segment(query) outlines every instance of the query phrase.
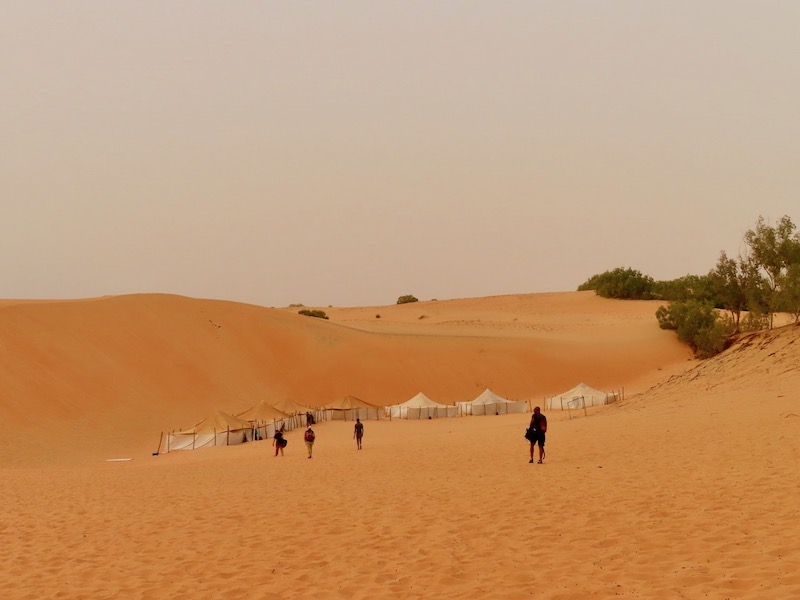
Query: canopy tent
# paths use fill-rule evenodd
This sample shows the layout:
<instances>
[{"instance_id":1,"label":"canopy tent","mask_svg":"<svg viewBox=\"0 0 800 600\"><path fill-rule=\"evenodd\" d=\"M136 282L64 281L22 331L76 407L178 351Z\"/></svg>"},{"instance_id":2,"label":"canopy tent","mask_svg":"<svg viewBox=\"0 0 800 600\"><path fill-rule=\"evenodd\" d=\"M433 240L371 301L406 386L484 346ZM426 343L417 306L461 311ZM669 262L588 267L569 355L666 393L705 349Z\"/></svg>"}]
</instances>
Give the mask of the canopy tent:
<instances>
[{"instance_id":1,"label":"canopy tent","mask_svg":"<svg viewBox=\"0 0 800 600\"><path fill-rule=\"evenodd\" d=\"M280 410L263 399L261 402L240 414L236 417L248 421L273 421L283 419L289 415L285 412Z\"/></svg>"},{"instance_id":2,"label":"canopy tent","mask_svg":"<svg viewBox=\"0 0 800 600\"><path fill-rule=\"evenodd\" d=\"M357 417L363 420L372 419L376 420L380 418L381 408L351 395L346 395L342 399L326 404L319 408L325 412L328 419L333 420L355 420Z\"/></svg>"},{"instance_id":3,"label":"canopy tent","mask_svg":"<svg viewBox=\"0 0 800 600\"><path fill-rule=\"evenodd\" d=\"M567 391L545 399L545 407L549 410L563 410L605 405L613 402L617 399L616 394L603 391L591 387L584 383L581 383Z\"/></svg>"},{"instance_id":4,"label":"canopy tent","mask_svg":"<svg viewBox=\"0 0 800 600\"><path fill-rule=\"evenodd\" d=\"M311 424L323 419L325 415L322 411L317 408L311 408L288 396L284 396L276 398L268 398L265 402L274 408L276 408L287 415L287 422L291 423L292 427L304 427L309 424L308 419L309 413L312 419Z\"/></svg>"},{"instance_id":5,"label":"canopy tent","mask_svg":"<svg viewBox=\"0 0 800 600\"><path fill-rule=\"evenodd\" d=\"M295 420L289 415L273 406L263 399L259 404L236 416L239 418L249 422L253 428L254 439L263 439L274 437L275 431L279 429L290 430L295 427Z\"/></svg>"},{"instance_id":6,"label":"canopy tent","mask_svg":"<svg viewBox=\"0 0 800 600\"><path fill-rule=\"evenodd\" d=\"M165 451L169 452L175 450L190 450L203 447L237 445L254 439L253 426L250 422L233 415L217 410L208 417L197 423L194 427L181 431L167 433Z\"/></svg>"},{"instance_id":7,"label":"canopy tent","mask_svg":"<svg viewBox=\"0 0 800 600\"><path fill-rule=\"evenodd\" d=\"M270 402L272 406L285 413L291 415L304 413L311 409L289 397L283 397Z\"/></svg>"},{"instance_id":8,"label":"canopy tent","mask_svg":"<svg viewBox=\"0 0 800 600\"><path fill-rule=\"evenodd\" d=\"M307 424L307 419L308 413L312 415L313 423L325 419L325 414L322 410L309 407L300 403L289 397L284 397L271 402L272 406L294 417L293 420L298 422L301 427Z\"/></svg>"},{"instance_id":9,"label":"canopy tent","mask_svg":"<svg viewBox=\"0 0 800 600\"><path fill-rule=\"evenodd\" d=\"M424 393L420 392L414 397L403 403L385 407L385 413L389 418L410 419L419 419L436 418L455 417L459 416L458 406L452 405L445 405L436 402L427 397Z\"/></svg>"},{"instance_id":10,"label":"canopy tent","mask_svg":"<svg viewBox=\"0 0 800 600\"><path fill-rule=\"evenodd\" d=\"M496 394L487 388L476 398L469 402L459 402L457 405L462 415L483 415L517 413L524 413L528 411L528 406L527 402L521 401L512 401L504 398Z\"/></svg>"}]
</instances>

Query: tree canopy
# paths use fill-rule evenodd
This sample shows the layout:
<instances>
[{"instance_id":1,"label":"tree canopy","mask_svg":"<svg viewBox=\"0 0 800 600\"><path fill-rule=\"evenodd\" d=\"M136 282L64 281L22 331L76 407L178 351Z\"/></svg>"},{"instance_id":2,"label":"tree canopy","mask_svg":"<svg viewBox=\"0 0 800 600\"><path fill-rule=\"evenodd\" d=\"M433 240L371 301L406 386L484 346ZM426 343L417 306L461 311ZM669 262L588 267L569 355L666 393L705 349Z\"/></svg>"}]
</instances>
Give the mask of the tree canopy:
<instances>
[{"instance_id":1,"label":"tree canopy","mask_svg":"<svg viewBox=\"0 0 800 600\"><path fill-rule=\"evenodd\" d=\"M734 258L722 251L714 268L706 275L689 275L670 281L658 281L630 267L620 267L590 277L577 290L593 290L600 296L624 299L660 299L670 302L669 306L661 306L656 313L661 328L676 330L679 338L690 346L698 356L706 357L722 350L729 336L740 331L772 326L774 312L785 312L792 315L796 323L800 322L800 234L790 218L784 215L774 227L766 223L763 217L759 217L754 228L744 234L745 252ZM718 310L727 311L727 316L719 315Z\"/></svg>"}]
</instances>

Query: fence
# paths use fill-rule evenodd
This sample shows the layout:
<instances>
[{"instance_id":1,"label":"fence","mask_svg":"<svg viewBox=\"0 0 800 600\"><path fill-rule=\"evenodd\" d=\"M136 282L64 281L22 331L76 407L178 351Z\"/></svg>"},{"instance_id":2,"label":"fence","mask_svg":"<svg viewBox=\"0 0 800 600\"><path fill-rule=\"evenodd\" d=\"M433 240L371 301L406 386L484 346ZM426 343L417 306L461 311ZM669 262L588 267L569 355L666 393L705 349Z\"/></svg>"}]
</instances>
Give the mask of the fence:
<instances>
[{"instance_id":1,"label":"fence","mask_svg":"<svg viewBox=\"0 0 800 600\"><path fill-rule=\"evenodd\" d=\"M474 404L467 402L461 402L457 404L461 416L468 416L495 415L521 413L528 412L528 403L521 401L517 402L513 401L484 404Z\"/></svg>"},{"instance_id":2,"label":"fence","mask_svg":"<svg viewBox=\"0 0 800 600\"><path fill-rule=\"evenodd\" d=\"M419 419L432 419L454 417L460 416L458 407L454 406L424 407L407 407L399 405L385 407L385 414L390 420L395 419L406 419L410 420Z\"/></svg>"},{"instance_id":3,"label":"fence","mask_svg":"<svg viewBox=\"0 0 800 600\"><path fill-rule=\"evenodd\" d=\"M380 412L384 409L380 407L360 407L362 408L339 409L324 409L325 417L326 420L335 420L354 421L358 418L362 420L379 420L381 416Z\"/></svg>"}]
</instances>

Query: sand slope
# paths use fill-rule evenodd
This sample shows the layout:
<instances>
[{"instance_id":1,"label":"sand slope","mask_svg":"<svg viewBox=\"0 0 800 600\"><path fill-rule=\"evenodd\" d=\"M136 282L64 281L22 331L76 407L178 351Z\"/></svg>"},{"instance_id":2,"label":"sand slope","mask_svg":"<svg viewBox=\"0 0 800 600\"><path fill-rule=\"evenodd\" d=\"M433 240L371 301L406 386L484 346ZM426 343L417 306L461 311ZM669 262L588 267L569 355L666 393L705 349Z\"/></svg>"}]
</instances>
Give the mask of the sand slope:
<instances>
[{"instance_id":1,"label":"sand slope","mask_svg":"<svg viewBox=\"0 0 800 600\"><path fill-rule=\"evenodd\" d=\"M4 441L7 461L22 464L41 458L51 461L146 453L157 448L160 432L189 427L216 409L240 413L267 396L290 396L315 407L350 393L380 406L403 401L422 391L440 403L471 399L488 387L511 399L536 399L568 389L582 380L611 389L642 389L662 376L660 369L685 369L690 354L669 333L659 330L653 317L657 304L614 302L586 293L564 293L422 303L366 309L329 309L331 321L300 316L294 311L164 295L140 295L67 302L11 303L0 307L0 416L12 432Z\"/></svg>"},{"instance_id":2,"label":"sand slope","mask_svg":"<svg viewBox=\"0 0 800 600\"><path fill-rule=\"evenodd\" d=\"M659 353L662 332L652 331L649 345L640 339L641 351L681 364L650 389L575 419L551 411L546 464L529 464L523 432L528 414L411 422L367 422L363 450L356 451L351 423L320 423L313 459L307 460L299 431L289 432L286 457L274 458L269 441L107 463L97 457L113 447L109 436L92 437L89 451L60 446L69 466L36 445L37 462L24 457L0 473L1 584L8 598L357 598L679 598L800 598L800 411L795 392L800 386L800 327L746 336L721 356L701 363ZM157 322L177 340L216 360L213 332L199 328L204 319L225 319L222 330L242 327L241 339L251 339L256 354L262 326L277 336L284 331L289 353L336 348L390 352L379 343L368 345L355 308L339 324L315 324L280 313L237 321L236 315L262 309L235 306L228 312L185 315L187 305L205 311L215 304L165 297L118 298L138 324ZM5 334L11 322L26 332L38 331L42 361L68 348L79 355L80 342L64 340L87 319L134 335L136 328L118 321L113 303L91 317L43 317L39 312L2 320ZM199 392L191 362L177 352L161 375L172 385ZM440 339L439 327L457 327L453 337L466 338L471 325L439 323L426 330L412 313L379 326L400 328L404 319L416 330L412 337ZM72 414L103 400L63 394L56 408L78 428L89 424ZM57 375L68 390L91 381L86 361L74 361ZM140 405L160 415L197 406L195 399L176 399L176 407L163 408L155 398ZM149 370L133 368L145 390L162 389L141 375L161 363L139 357ZM31 436L35 431L3 401L3 413ZM390 339L406 353L415 343L393 333L366 339ZM473 337L502 344L496 323ZM629 304L595 304L625 313L619 321L639 322L626 311ZM503 348L541 344L541 338L522 336ZM150 417L132 417L132 425L144 432ZM470 321L466 300L462 316L442 320ZM74 323L48 335L46 326L70 323ZM162 352L151 335L140 336ZM553 372L564 358L555 352ZM44 393L36 406L48 408ZM8 369L1 380L10 390ZM633 370L629 376L655 376ZM26 379L23 389L36 390Z\"/></svg>"}]
</instances>

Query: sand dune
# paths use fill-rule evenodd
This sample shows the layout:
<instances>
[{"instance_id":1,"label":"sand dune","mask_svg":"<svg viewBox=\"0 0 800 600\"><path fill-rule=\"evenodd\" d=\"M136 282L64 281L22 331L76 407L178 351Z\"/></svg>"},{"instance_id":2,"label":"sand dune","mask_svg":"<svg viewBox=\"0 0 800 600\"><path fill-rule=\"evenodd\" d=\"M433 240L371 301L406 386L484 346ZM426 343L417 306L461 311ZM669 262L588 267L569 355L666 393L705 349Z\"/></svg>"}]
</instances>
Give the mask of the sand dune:
<instances>
[{"instance_id":1,"label":"sand dune","mask_svg":"<svg viewBox=\"0 0 800 600\"><path fill-rule=\"evenodd\" d=\"M588 294L556 294L448 301L356 309L326 308L332 323L298 316L289 311L165 296L135 296L76 303L14 303L0 308L3 345L0 414L13 433L2 441L0 580L8 598L485 598L800 598L799 486L800 446L800 327L746 336L718 358L699 363L655 324L652 304L605 301ZM573 385L578 377L598 386L626 386L626 400L573 418L551 411L546 464L527 464L526 414L412 422L367 422L363 451L356 451L351 423L320 423L313 460L306 459L299 431L291 431L285 458L274 458L270 441L149 457L150 438L168 420L184 426L226 396L243 408L267 389L321 401L344 390L388 402L409 397L421 389L439 401L474 396L486 382L508 396L535 397ZM111 456L131 456L131 462L104 462Z\"/></svg>"},{"instance_id":2,"label":"sand dune","mask_svg":"<svg viewBox=\"0 0 800 600\"><path fill-rule=\"evenodd\" d=\"M15 433L5 446L11 461L84 459L94 455L144 454L156 448L161 431L189 427L216 409L240 413L268 395L291 396L314 407L351 394L380 405L403 402L420 391L442 403L469 400L488 387L511 399L536 399L568 389L583 379L600 388L640 391L667 371L686 368L689 354L670 333L659 330L653 317L657 304L612 302L584 292L421 303L368 309L329 309L331 321L301 316L289 310L161 295L124 296L84 301L11 304L0 308L0 334L5 342L0 350L0 415ZM65 453L57 448L67 443L75 452Z\"/></svg>"}]
</instances>

